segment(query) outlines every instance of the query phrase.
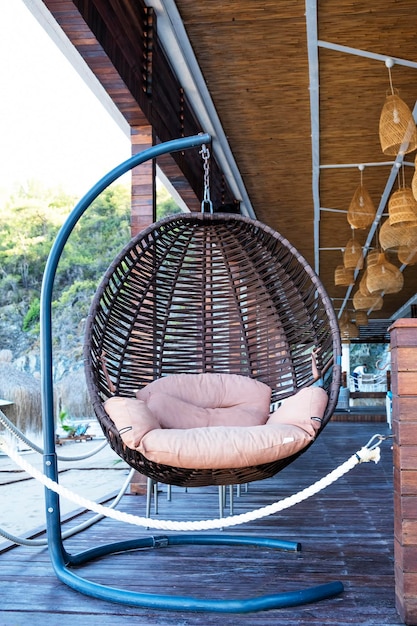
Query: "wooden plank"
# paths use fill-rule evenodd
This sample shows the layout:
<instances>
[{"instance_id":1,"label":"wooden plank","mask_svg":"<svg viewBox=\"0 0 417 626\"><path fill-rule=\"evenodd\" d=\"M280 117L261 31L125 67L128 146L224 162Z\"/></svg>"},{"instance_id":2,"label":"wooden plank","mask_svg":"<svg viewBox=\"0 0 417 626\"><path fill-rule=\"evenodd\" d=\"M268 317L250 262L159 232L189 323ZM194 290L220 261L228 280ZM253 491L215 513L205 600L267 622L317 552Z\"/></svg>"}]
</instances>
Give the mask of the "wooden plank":
<instances>
[{"instance_id":1,"label":"wooden plank","mask_svg":"<svg viewBox=\"0 0 417 626\"><path fill-rule=\"evenodd\" d=\"M400 467L404 470L417 470L417 444L415 445L408 445L394 446L394 464ZM417 422L416 425L417 428Z\"/></svg>"},{"instance_id":2,"label":"wooden plank","mask_svg":"<svg viewBox=\"0 0 417 626\"><path fill-rule=\"evenodd\" d=\"M393 376L392 389L393 393L402 396L413 396L415 391L417 388L417 372L411 372L399 371L397 376Z\"/></svg>"},{"instance_id":3,"label":"wooden plank","mask_svg":"<svg viewBox=\"0 0 417 626\"><path fill-rule=\"evenodd\" d=\"M401 421L402 425L405 422L415 422L417 413L417 398L413 396L400 398L393 396L393 414L398 415L398 421Z\"/></svg>"},{"instance_id":4,"label":"wooden plank","mask_svg":"<svg viewBox=\"0 0 417 626\"><path fill-rule=\"evenodd\" d=\"M394 420L393 425L393 431L395 440L399 446L407 446L414 447L416 437L417 421L402 422L400 427L398 420Z\"/></svg>"}]
</instances>

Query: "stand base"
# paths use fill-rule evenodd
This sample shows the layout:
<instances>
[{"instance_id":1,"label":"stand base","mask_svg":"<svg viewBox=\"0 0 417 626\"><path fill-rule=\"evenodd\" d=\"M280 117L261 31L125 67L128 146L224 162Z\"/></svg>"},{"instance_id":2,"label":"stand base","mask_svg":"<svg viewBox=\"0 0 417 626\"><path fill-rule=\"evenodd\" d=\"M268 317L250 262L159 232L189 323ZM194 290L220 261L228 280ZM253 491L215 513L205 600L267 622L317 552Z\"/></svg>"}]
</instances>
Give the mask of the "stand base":
<instances>
[{"instance_id":1,"label":"stand base","mask_svg":"<svg viewBox=\"0 0 417 626\"><path fill-rule=\"evenodd\" d=\"M166 547L170 545L208 545L253 546L290 551L300 551L301 545L297 542L245 536L221 535L205 535L192 534L188 535L152 537L109 544L95 548L73 556L66 554L66 564L58 551L53 549L51 558L57 577L70 587L86 595L112 602L152 609L203 612L244 613L296 606L319 601L339 594L344 590L342 582L333 582L301 590L274 594L251 598L226 600L218 599L201 599L185 596L172 596L134 592L103 585L89 581L70 571L69 566L82 565L93 559L114 553L144 548Z\"/></svg>"}]
</instances>

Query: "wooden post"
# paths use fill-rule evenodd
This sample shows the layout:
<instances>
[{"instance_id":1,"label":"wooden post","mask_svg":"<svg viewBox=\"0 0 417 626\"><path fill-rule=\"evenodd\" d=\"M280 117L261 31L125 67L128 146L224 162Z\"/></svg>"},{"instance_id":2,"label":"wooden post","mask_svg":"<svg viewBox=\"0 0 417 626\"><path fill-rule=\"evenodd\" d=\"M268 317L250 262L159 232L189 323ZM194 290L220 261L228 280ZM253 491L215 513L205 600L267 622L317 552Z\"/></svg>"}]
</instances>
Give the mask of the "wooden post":
<instances>
[{"instance_id":1,"label":"wooden post","mask_svg":"<svg viewBox=\"0 0 417 626\"><path fill-rule=\"evenodd\" d=\"M155 165L154 161L148 161L137 167L132 170L131 195L131 236L134 236L147 227L155 221L156 202L155 183ZM132 156L153 146L152 130L151 126L131 127Z\"/></svg>"},{"instance_id":2,"label":"wooden post","mask_svg":"<svg viewBox=\"0 0 417 626\"><path fill-rule=\"evenodd\" d=\"M399 319L390 327L391 337L392 384L393 400L394 466L394 540L395 574L396 607L405 625L417 624L417 319Z\"/></svg>"}]
</instances>

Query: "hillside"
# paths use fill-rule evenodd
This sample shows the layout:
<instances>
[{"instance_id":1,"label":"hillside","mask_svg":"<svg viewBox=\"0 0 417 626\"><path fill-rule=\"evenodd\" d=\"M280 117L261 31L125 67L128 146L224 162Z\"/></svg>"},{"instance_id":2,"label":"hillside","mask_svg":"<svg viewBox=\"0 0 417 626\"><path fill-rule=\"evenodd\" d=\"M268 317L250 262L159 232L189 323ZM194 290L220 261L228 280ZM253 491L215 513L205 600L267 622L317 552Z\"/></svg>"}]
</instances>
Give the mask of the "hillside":
<instances>
[{"instance_id":1,"label":"hillside","mask_svg":"<svg viewBox=\"0 0 417 626\"><path fill-rule=\"evenodd\" d=\"M49 251L59 229L77 201L62 190L45 189L33 181L25 187L20 187L3 205L0 216L0 350L11 351L13 365L19 369L33 374L39 371L39 312L40 294L43 272ZM100 279L115 256L130 238L130 196L128 186L114 185L103 192L95 201L74 229L66 246L57 270L53 295L54 377L57 381L70 372L78 369L81 365L84 324L91 300ZM163 189L158 204L159 216L180 210Z\"/></svg>"}]
</instances>

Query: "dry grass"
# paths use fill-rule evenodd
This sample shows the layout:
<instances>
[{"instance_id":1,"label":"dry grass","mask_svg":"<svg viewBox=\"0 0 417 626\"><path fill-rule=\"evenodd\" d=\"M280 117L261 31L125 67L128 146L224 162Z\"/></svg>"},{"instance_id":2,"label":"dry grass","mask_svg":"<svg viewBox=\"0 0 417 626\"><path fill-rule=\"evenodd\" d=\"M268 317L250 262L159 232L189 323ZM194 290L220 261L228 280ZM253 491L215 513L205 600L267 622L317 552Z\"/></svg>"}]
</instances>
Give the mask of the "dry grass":
<instances>
[{"instance_id":1,"label":"dry grass","mask_svg":"<svg viewBox=\"0 0 417 626\"><path fill-rule=\"evenodd\" d=\"M31 375L16 369L7 361L2 361L0 356L0 397L14 403L3 408L4 412L10 421L20 430L25 433L42 433L41 389L40 380ZM93 410L89 399L83 369L69 374L55 385L55 413L57 422L60 411L65 411L70 418L92 417Z\"/></svg>"},{"instance_id":2,"label":"dry grass","mask_svg":"<svg viewBox=\"0 0 417 626\"><path fill-rule=\"evenodd\" d=\"M64 410L67 412L70 418L89 417L93 415L93 411L87 390L85 379L84 370L81 369L70 373L66 376L56 385L55 389L56 403L59 411Z\"/></svg>"},{"instance_id":3,"label":"dry grass","mask_svg":"<svg viewBox=\"0 0 417 626\"><path fill-rule=\"evenodd\" d=\"M41 394L40 381L27 373L17 370L8 362L0 362L0 397L6 400L13 402L13 405L7 406L4 411L7 416L18 428L24 432L41 432Z\"/></svg>"}]
</instances>

